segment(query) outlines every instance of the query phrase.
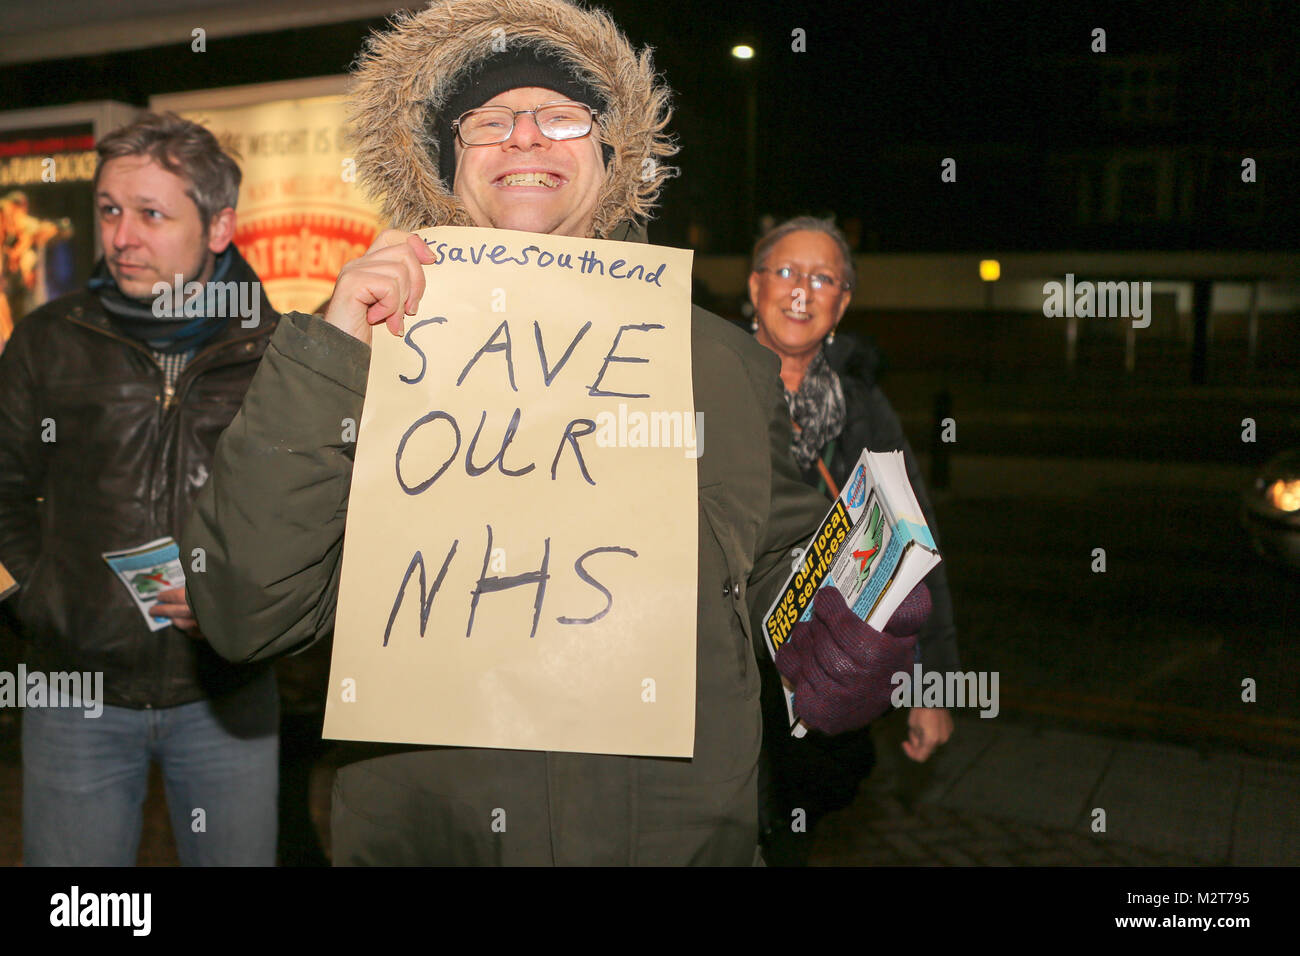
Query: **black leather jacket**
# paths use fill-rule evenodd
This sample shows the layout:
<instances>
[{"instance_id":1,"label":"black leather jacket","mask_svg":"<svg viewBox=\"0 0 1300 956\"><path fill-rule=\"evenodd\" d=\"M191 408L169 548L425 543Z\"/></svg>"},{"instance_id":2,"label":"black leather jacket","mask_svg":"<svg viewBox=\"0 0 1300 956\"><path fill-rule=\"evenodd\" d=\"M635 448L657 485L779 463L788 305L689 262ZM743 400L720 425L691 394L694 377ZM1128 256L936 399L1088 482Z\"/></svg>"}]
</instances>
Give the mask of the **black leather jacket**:
<instances>
[{"instance_id":1,"label":"black leather jacket","mask_svg":"<svg viewBox=\"0 0 1300 956\"><path fill-rule=\"evenodd\" d=\"M236 317L188 363L168 395L161 370L145 346L119 333L93 293L79 291L44 305L20 321L0 358L0 558L22 587L11 600L28 647L27 667L47 671L103 671L105 703L129 708L168 707L224 694L260 676L260 668L237 668L221 660L207 644L173 627L151 632L124 587L101 557L103 552L137 546L167 535L178 539L196 494L207 481L217 439L236 414L278 320L263 292L258 326L246 329ZM257 276L237 252L228 280L257 281ZM192 556L181 555L187 575L193 573Z\"/></svg>"}]
</instances>

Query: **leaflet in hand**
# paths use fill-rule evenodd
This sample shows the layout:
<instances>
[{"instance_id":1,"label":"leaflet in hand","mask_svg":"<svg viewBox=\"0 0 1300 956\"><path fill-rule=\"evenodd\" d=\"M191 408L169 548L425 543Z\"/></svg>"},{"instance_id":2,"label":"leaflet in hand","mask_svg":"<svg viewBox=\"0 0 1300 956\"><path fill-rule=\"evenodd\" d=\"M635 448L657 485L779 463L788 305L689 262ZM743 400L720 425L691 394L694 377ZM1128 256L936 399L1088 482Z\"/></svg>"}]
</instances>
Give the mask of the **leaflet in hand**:
<instances>
[{"instance_id":1,"label":"leaflet in hand","mask_svg":"<svg viewBox=\"0 0 1300 956\"><path fill-rule=\"evenodd\" d=\"M157 631L173 625L171 619L156 619L150 613L160 593L184 585L185 578L176 541L170 537L165 537L131 549L102 553L103 557L125 586L151 630Z\"/></svg>"},{"instance_id":2,"label":"leaflet in hand","mask_svg":"<svg viewBox=\"0 0 1300 956\"><path fill-rule=\"evenodd\" d=\"M763 619L763 635L772 657L789 638L796 622L810 620L816 590L825 586L837 587L849 607L870 626L881 631L904 599L941 559L906 472L902 452L875 453L864 450L840 494L800 558L786 584ZM787 704L794 735L803 736L806 729L797 721L792 692L786 689Z\"/></svg>"}]
</instances>

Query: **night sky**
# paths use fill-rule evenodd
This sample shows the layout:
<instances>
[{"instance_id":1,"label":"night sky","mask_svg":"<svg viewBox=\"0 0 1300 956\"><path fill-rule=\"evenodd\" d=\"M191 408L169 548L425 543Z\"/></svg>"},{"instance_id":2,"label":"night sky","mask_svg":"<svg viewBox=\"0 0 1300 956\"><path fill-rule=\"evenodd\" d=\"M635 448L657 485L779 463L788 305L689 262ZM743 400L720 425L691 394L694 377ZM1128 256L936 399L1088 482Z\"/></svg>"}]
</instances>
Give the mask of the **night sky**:
<instances>
[{"instance_id":1,"label":"night sky","mask_svg":"<svg viewBox=\"0 0 1300 956\"><path fill-rule=\"evenodd\" d=\"M651 239L684 245L691 222L705 229L699 252L747 251L754 225L743 223L746 83L757 84L757 214L831 213L861 222L860 250L1115 248L1296 248L1300 243L1296 196L1300 71L1295 68L1300 4L1152 0L1111 4L990 2L838 3L746 3L699 0L614 0L605 4L636 45L654 45L657 65L677 94L673 124L682 149L676 160L684 175L669 184ZM211 38L206 55L192 55L187 44L61 62L0 68L5 109L109 98L144 105L149 95L345 72L368 30L384 21L372 20L226 39ZM1213 207L1198 210L1188 221L1128 234L1074 228L1072 191L1049 175L1055 154L1144 147L1207 148L1267 155L1257 186L1267 197L1261 216L1225 229ZM1106 122L1098 111L1105 68L1128 57L1174 55L1173 111L1165 122L1139 124ZM958 159L958 183L940 184L940 160ZM737 41L755 45L758 56L746 64L728 53ZM1091 52L1092 30L1106 29L1106 53ZM795 29L805 31L806 52L792 50Z\"/></svg>"}]
</instances>

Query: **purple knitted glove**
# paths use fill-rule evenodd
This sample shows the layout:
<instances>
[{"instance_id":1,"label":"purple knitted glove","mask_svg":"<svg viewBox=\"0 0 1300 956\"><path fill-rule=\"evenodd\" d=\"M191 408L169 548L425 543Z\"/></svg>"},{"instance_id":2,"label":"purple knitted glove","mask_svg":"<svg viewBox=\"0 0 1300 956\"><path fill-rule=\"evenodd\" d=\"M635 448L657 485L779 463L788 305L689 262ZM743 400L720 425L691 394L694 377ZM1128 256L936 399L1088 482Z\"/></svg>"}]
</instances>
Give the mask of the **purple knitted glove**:
<instances>
[{"instance_id":1,"label":"purple knitted glove","mask_svg":"<svg viewBox=\"0 0 1300 956\"><path fill-rule=\"evenodd\" d=\"M794 692L796 713L809 728L831 735L861 728L891 708L892 675L900 671L911 672L915 657L916 634L930 614L931 602L928 589L922 581L904 600L881 633L867 625L846 604L842 595L833 587L823 587L815 594L812 620L795 624L788 641L778 651L775 664Z\"/></svg>"}]
</instances>

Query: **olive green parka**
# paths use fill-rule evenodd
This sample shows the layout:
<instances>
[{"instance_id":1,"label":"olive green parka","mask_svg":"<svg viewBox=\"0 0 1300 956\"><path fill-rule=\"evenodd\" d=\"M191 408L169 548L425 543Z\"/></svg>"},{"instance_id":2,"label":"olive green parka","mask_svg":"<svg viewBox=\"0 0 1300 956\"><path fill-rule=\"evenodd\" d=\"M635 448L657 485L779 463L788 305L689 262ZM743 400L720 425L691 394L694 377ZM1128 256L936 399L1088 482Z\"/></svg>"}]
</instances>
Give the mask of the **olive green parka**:
<instances>
[{"instance_id":1,"label":"olive green parka","mask_svg":"<svg viewBox=\"0 0 1300 956\"><path fill-rule=\"evenodd\" d=\"M790 550L805 545L827 508L826 501L802 483L789 453L790 429L775 356L720 318L697 308L692 313L694 403L708 425L698 469L698 574L696 734L693 759L676 759L455 748L350 745L357 760L340 769L332 795L333 849L335 864L749 864L757 859L756 772L761 736L756 648L757 623L791 569ZM204 634L223 656L251 662L299 650L333 631L354 448L339 423L361 420L370 348L312 315L284 315L239 414L220 440L211 476L183 537L183 554L204 548L207 571L190 576L189 595ZM394 31L371 41L361 66L354 101L359 164L395 225L404 228L467 223L460 203L438 178L436 148L427 131L456 74L486 56L499 31L558 52L608 100L599 135L613 148L593 230L601 238L626 239L649 211L666 171L641 179L642 158L667 156L667 92L656 84L648 50L637 56L608 17L555 0L454 0L398 20Z\"/></svg>"}]
</instances>

